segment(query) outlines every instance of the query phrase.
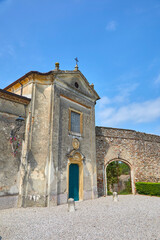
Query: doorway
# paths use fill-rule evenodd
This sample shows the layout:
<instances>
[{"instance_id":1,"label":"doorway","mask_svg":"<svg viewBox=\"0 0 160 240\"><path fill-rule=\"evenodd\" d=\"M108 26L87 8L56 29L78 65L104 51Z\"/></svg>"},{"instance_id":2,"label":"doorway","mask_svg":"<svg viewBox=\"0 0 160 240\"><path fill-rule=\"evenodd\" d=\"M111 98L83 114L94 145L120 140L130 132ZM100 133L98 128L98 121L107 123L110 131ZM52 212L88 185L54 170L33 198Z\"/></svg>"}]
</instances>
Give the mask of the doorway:
<instances>
[{"instance_id":1,"label":"doorway","mask_svg":"<svg viewBox=\"0 0 160 240\"><path fill-rule=\"evenodd\" d=\"M76 201L80 200L79 199L79 165L77 164L70 164L69 167L69 198L73 198Z\"/></svg>"},{"instance_id":2,"label":"doorway","mask_svg":"<svg viewBox=\"0 0 160 240\"><path fill-rule=\"evenodd\" d=\"M125 162L118 160L118 161L116 160L109 163L106 168L107 186L107 195L111 195L114 192L118 192L118 194L127 195L125 194L130 194L133 192L131 178L131 169L129 165Z\"/></svg>"}]
</instances>

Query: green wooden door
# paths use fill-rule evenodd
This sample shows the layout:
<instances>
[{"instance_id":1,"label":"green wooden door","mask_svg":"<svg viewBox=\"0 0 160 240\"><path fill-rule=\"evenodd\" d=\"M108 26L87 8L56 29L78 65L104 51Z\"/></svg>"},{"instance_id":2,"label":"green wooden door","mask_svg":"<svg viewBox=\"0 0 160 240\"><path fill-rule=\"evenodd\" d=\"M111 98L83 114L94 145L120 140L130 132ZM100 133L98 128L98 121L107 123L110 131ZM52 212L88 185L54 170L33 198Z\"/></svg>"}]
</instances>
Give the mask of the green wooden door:
<instances>
[{"instance_id":1,"label":"green wooden door","mask_svg":"<svg viewBox=\"0 0 160 240\"><path fill-rule=\"evenodd\" d=\"M73 198L76 201L80 200L79 199L79 168L78 164L71 164L69 168L69 198Z\"/></svg>"}]
</instances>

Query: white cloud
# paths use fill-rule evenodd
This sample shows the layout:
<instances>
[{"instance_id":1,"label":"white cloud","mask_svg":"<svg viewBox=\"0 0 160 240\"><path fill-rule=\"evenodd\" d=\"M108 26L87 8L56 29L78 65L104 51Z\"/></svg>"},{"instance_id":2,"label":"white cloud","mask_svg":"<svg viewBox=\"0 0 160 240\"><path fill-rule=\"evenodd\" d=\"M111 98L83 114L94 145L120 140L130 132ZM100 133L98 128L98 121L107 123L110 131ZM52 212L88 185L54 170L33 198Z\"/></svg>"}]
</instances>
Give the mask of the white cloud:
<instances>
[{"instance_id":1,"label":"white cloud","mask_svg":"<svg viewBox=\"0 0 160 240\"><path fill-rule=\"evenodd\" d=\"M137 83L133 83L135 84L124 84L117 87L118 93L115 97L111 98L106 97L108 96L103 96L97 103L97 107L98 109L102 109L106 107L106 105L113 104L123 104L124 102L126 103L129 99L129 97L133 91L137 88L139 84Z\"/></svg>"},{"instance_id":2,"label":"white cloud","mask_svg":"<svg viewBox=\"0 0 160 240\"><path fill-rule=\"evenodd\" d=\"M115 21L112 21L108 22L108 23L106 27L106 30L109 31L115 31L117 27L117 22Z\"/></svg>"},{"instance_id":3,"label":"white cloud","mask_svg":"<svg viewBox=\"0 0 160 240\"><path fill-rule=\"evenodd\" d=\"M102 125L109 126L115 126L120 123L129 121L133 123L141 123L152 122L157 119L160 118L160 98L158 98L156 99L147 101L140 103L134 103L122 106L118 108L116 107L113 108L109 107L104 107L103 109L99 109L97 112L98 116L97 116L100 121Z\"/></svg>"},{"instance_id":4,"label":"white cloud","mask_svg":"<svg viewBox=\"0 0 160 240\"><path fill-rule=\"evenodd\" d=\"M156 84L160 84L160 73L156 79L155 79L154 83Z\"/></svg>"},{"instance_id":5,"label":"white cloud","mask_svg":"<svg viewBox=\"0 0 160 240\"><path fill-rule=\"evenodd\" d=\"M112 103L111 102L111 100L106 96L102 97L98 102L98 105L101 110L105 105Z\"/></svg>"},{"instance_id":6,"label":"white cloud","mask_svg":"<svg viewBox=\"0 0 160 240\"><path fill-rule=\"evenodd\" d=\"M112 102L118 103L122 103L128 100L129 97L133 91L137 88L139 84L137 83L133 83L135 84L124 84L120 86L118 86L119 94L112 99Z\"/></svg>"},{"instance_id":7,"label":"white cloud","mask_svg":"<svg viewBox=\"0 0 160 240\"><path fill-rule=\"evenodd\" d=\"M106 119L111 118L109 117L115 114L115 108L109 107L107 108L106 108L100 111L99 112L98 114L100 118L102 121L102 122Z\"/></svg>"}]
</instances>

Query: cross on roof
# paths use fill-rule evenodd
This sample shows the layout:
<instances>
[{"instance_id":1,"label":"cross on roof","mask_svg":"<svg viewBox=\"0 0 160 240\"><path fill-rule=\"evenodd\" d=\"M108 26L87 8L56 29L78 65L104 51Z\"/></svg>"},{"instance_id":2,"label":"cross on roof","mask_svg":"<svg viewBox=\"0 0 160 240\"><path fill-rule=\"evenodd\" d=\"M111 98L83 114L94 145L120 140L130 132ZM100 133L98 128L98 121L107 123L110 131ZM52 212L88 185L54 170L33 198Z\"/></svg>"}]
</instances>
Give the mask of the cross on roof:
<instances>
[{"instance_id":1,"label":"cross on roof","mask_svg":"<svg viewBox=\"0 0 160 240\"><path fill-rule=\"evenodd\" d=\"M75 58L76 64L76 66L79 61L77 57Z\"/></svg>"}]
</instances>

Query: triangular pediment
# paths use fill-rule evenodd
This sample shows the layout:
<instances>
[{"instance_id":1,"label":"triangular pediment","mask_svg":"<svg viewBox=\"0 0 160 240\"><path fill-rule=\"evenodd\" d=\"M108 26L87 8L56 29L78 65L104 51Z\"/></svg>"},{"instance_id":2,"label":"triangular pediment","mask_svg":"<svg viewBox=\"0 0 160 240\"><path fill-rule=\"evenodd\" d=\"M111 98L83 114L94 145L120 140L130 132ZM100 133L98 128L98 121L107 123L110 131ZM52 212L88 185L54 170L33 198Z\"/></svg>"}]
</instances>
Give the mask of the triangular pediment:
<instances>
[{"instance_id":1,"label":"triangular pediment","mask_svg":"<svg viewBox=\"0 0 160 240\"><path fill-rule=\"evenodd\" d=\"M85 79L84 75L79 71L75 72L68 72L64 74L65 73L58 73L55 78L56 80L61 82L65 84L69 87L70 87L76 91L95 100L98 100L99 98L98 94L97 94L92 85L90 85L86 78Z\"/></svg>"}]
</instances>

